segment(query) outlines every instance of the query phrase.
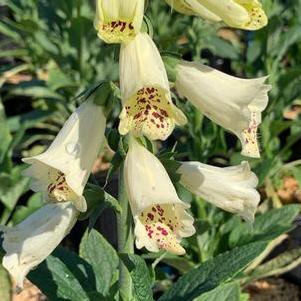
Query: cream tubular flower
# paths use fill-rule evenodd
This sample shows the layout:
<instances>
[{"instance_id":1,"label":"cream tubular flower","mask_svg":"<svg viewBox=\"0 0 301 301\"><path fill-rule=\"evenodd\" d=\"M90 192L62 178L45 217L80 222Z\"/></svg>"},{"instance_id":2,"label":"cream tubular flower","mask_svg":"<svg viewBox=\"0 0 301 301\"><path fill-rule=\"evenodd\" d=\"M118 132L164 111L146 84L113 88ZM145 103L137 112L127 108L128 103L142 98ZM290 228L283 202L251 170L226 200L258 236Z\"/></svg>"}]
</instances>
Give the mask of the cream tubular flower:
<instances>
[{"instance_id":1,"label":"cream tubular flower","mask_svg":"<svg viewBox=\"0 0 301 301\"><path fill-rule=\"evenodd\" d=\"M15 227L0 229L4 232L3 237L3 247L6 253L2 261L3 266L7 269L16 282L19 289L23 288L23 282L28 272L39 264L50 255L72 228L76 222L77 218L79 212L75 208L70 202L48 204L36 211Z\"/></svg>"},{"instance_id":2,"label":"cream tubular flower","mask_svg":"<svg viewBox=\"0 0 301 301\"><path fill-rule=\"evenodd\" d=\"M239 28L247 30L257 30L267 25L268 21L267 17L265 13L259 0L198 0L198 2L212 12L217 15L228 25L232 27Z\"/></svg>"},{"instance_id":3,"label":"cream tubular flower","mask_svg":"<svg viewBox=\"0 0 301 301\"><path fill-rule=\"evenodd\" d=\"M180 244L181 237L188 237L194 234L193 219L186 211L189 206L180 200L170 179L166 171L161 163L155 156L133 139L130 142L129 150L125 160L124 173L126 189L128 195L135 224L136 245L139 249L143 247L152 252L157 252L162 249L178 255L184 254L186 252Z\"/></svg>"},{"instance_id":4,"label":"cream tubular flower","mask_svg":"<svg viewBox=\"0 0 301 301\"><path fill-rule=\"evenodd\" d=\"M186 117L172 102L169 87L169 83L163 62L159 52L154 43L147 33L139 33L133 41L126 45L121 45L120 60L120 86L123 103L123 109L120 115L119 131L123 136L129 132L136 136L146 135L150 140L164 140L170 135L176 125L182 125L186 123Z\"/></svg>"},{"instance_id":5,"label":"cream tubular flower","mask_svg":"<svg viewBox=\"0 0 301 301\"><path fill-rule=\"evenodd\" d=\"M210 119L226 129L234 133L240 140L243 146L242 155L253 157L260 157L257 139L257 130L258 126L261 122L261 112L266 108L268 101L268 92L272 86L264 84L267 78L265 77L254 79L242 79L231 76L214 69L198 63L188 62L182 62L177 65L176 88L179 94L184 96L198 109L206 116Z\"/></svg>"},{"instance_id":6,"label":"cream tubular flower","mask_svg":"<svg viewBox=\"0 0 301 301\"><path fill-rule=\"evenodd\" d=\"M228 25L232 27L248 30L257 30L267 25L268 19L259 0L166 0L166 2L179 12L188 15L196 15L208 20L217 22L223 20Z\"/></svg>"},{"instance_id":7,"label":"cream tubular flower","mask_svg":"<svg viewBox=\"0 0 301 301\"><path fill-rule=\"evenodd\" d=\"M221 18L209 10L205 7L197 0L166 0L166 1L172 8L178 12L186 15L190 15L199 16L210 21L212 21L216 22L221 21Z\"/></svg>"},{"instance_id":8,"label":"cream tubular flower","mask_svg":"<svg viewBox=\"0 0 301 301\"><path fill-rule=\"evenodd\" d=\"M82 195L93 165L97 157L101 144L104 140L104 135L106 120L101 107L94 104L93 101L89 100L80 106L69 118L49 148L42 154L32 157L23 159L24 162L32 165L26 169L23 174L32 178L30 189L36 192L40 191L43 192L44 199L49 201L56 202L72 201L75 207L80 211L84 212L87 208L86 200Z\"/></svg>"},{"instance_id":9,"label":"cream tubular flower","mask_svg":"<svg viewBox=\"0 0 301 301\"><path fill-rule=\"evenodd\" d=\"M238 214L246 220L246 221L253 222L257 206L260 200L260 195L255 189L258 183L258 180L256 176L250 169L248 162L244 161L241 165L230 167L221 168L208 165L197 162L184 162L177 172L182 175L180 182L190 191L194 194L222 209L229 212Z\"/></svg>"},{"instance_id":10,"label":"cream tubular flower","mask_svg":"<svg viewBox=\"0 0 301 301\"><path fill-rule=\"evenodd\" d=\"M96 0L96 14L94 22L94 27L98 32L98 36L107 43L126 43L133 39L140 30L142 24L144 11L144 0Z\"/></svg>"}]
</instances>

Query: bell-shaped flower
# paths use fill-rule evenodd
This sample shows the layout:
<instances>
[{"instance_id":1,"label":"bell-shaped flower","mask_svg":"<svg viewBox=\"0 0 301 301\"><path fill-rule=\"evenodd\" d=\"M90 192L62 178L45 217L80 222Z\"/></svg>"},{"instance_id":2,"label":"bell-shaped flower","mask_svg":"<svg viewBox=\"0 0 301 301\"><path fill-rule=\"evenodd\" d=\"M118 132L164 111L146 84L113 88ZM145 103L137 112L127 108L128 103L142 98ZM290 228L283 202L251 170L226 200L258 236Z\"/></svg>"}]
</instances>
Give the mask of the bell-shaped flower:
<instances>
[{"instance_id":1,"label":"bell-shaped flower","mask_svg":"<svg viewBox=\"0 0 301 301\"><path fill-rule=\"evenodd\" d=\"M191 15L198 16L199 16L207 20L213 21L216 22L221 21L221 18L209 10L204 6L201 4L199 0L165 0L172 8L173 9L180 13L191 16Z\"/></svg>"},{"instance_id":2,"label":"bell-shaped flower","mask_svg":"<svg viewBox=\"0 0 301 301\"><path fill-rule=\"evenodd\" d=\"M125 184L135 224L136 245L139 249L143 247L152 252L157 252L162 249L178 255L186 253L180 243L182 237L188 237L194 234L193 219L186 211L189 206L180 200L172 183L166 171L161 163L154 155L132 138L125 161L124 172Z\"/></svg>"},{"instance_id":3,"label":"bell-shaped flower","mask_svg":"<svg viewBox=\"0 0 301 301\"><path fill-rule=\"evenodd\" d=\"M236 135L240 140L242 144L242 154L246 156L255 157L260 157L257 139L257 130L258 126L261 122L261 112L266 108L268 101L268 92L272 86L264 84L267 78L265 77L254 79L242 79L231 76L209 67L198 63L190 62L180 62L176 68L177 72L175 86L179 94L186 97L197 109L210 119Z\"/></svg>"},{"instance_id":4,"label":"bell-shaped flower","mask_svg":"<svg viewBox=\"0 0 301 301\"><path fill-rule=\"evenodd\" d=\"M232 27L248 30L257 30L267 25L268 19L259 0L166 0L166 2L172 6L176 10L182 13L190 15L199 15L199 16L212 21L218 21L223 20L228 25Z\"/></svg>"},{"instance_id":5,"label":"bell-shaped flower","mask_svg":"<svg viewBox=\"0 0 301 301\"><path fill-rule=\"evenodd\" d=\"M230 167L221 168L208 165L197 162L183 162L177 172L181 175L180 181L182 185L194 194L222 209L229 212L238 214L248 222L253 222L255 213L260 200L260 195L255 189L258 183L258 180L256 176L250 169L248 162L244 161L241 165Z\"/></svg>"},{"instance_id":6,"label":"bell-shaped flower","mask_svg":"<svg viewBox=\"0 0 301 301\"><path fill-rule=\"evenodd\" d=\"M136 136L146 135L150 140L164 140L170 135L176 125L182 125L186 123L186 116L172 103L169 86L169 83L164 65L157 47L147 33L139 33L133 41L126 45L121 45L120 60L120 86L123 105L123 109L120 115L119 131L123 136L129 132Z\"/></svg>"},{"instance_id":7,"label":"bell-shaped flower","mask_svg":"<svg viewBox=\"0 0 301 301\"><path fill-rule=\"evenodd\" d=\"M2 261L2 265L10 274L14 279L19 289L23 289L23 282L28 272L47 258L69 232L76 222L79 213L70 202L66 202L62 203L57 203L47 204L29 216L19 224L11 228L2 226L0 229L3 233L3 248L6 253Z\"/></svg>"},{"instance_id":8,"label":"bell-shaped flower","mask_svg":"<svg viewBox=\"0 0 301 301\"><path fill-rule=\"evenodd\" d=\"M96 105L91 99L81 105L68 119L49 148L42 154L32 157L23 159L24 163L32 164L22 173L32 178L30 189L36 192L40 191L43 192L44 199L48 201L57 202L72 201L75 207L80 211L84 212L87 208L86 200L82 194L94 163L97 157L101 144L104 139L104 134L106 122L102 107Z\"/></svg>"},{"instance_id":9,"label":"bell-shaped flower","mask_svg":"<svg viewBox=\"0 0 301 301\"><path fill-rule=\"evenodd\" d=\"M94 27L98 32L98 36L107 43L126 43L133 39L140 30L142 24L144 11L144 0L96 0L96 14L94 22Z\"/></svg>"},{"instance_id":10,"label":"bell-shaped flower","mask_svg":"<svg viewBox=\"0 0 301 301\"><path fill-rule=\"evenodd\" d=\"M239 28L247 30L257 30L267 25L268 21L267 17L260 1L258 0L197 0L209 10L220 17L226 24L232 27Z\"/></svg>"}]
</instances>

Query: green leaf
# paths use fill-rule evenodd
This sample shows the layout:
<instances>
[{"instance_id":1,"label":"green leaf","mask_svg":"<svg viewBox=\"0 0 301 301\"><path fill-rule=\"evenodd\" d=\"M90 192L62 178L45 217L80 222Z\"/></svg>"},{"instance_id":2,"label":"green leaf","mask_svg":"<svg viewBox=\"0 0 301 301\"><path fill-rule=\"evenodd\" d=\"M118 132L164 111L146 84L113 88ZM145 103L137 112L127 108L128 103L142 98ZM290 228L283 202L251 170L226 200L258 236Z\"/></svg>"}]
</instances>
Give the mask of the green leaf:
<instances>
[{"instance_id":1,"label":"green leaf","mask_svg":"<svg viewBox=\"0 0 301 301\"><path fill-rule=\"evenodd\" d=\"M119 133L117 129L113 128L113 130L112 128L108 134L107 140L110 147L115 153L118 149L120 138L120 137Z\"/></svg>"},{"instance_id":2,"label":"green leaf","mask_svg":"<svg viewBox=\"0 0 301 301\"><path fill-rule=\"evenodd\" d=\"M28 277L31 282L38 286L45 295L52 301L61 301L65 300L76 301L90 301L89 294L96 292L95 276L92 269L91 265L74 253L62 248L59 248L33 271L31 271Z\"/></svg>"},{"instance_id":3,"label":"green leaf","mask_svg":"<svg viewBox=\"0 0 301 301\"><path fill-rule=\"evenodd\" d=\"M13 214L12 219L14 225L18 224L34 212L40 208L44 205L44 201L43 198L42 193L34 193L29 199L26 206L17 206L16 209Z\"/></svg>"},{"instance_id":4,"label":"green leaf","mask_svg":"<svg viewBox=\"0 0 301 301\"><path fill-rule=\"evenodd\" d=\"M61 95L53 91L46 87L42 86L38 86L30 85L30 83L26 83L26 86L25 84L21 84L17 85L12 89L10 89L10 94L15 95L25 96L39 98L45 98L56 99L61 101L65 101L65 98Z\"/></svg>"},{"instance_id":5,"label":"green leaf","mask_svg":"<svg viewBox=\"0 0 301 301\"><path fill-rule=\"evenodd\" d=\"M52 91L55 91L61 88L69 87L73 87L77 85L77 83L73 81L70 77L61 70L59 69L53 69L49 71L49 78L47 82L47 84Z\"/></svg>"},{"instance_id":6,"label":"green leaf","mask_svg":"<svg viewBox=\"0 0 301 301\"><path fill-rule=\"evenodd\" d=\"M97 219L106 208L110 208L114 210L116 212L121 212L121 208L119 203L115 198L98 186L93 184L88 183L87 187L84 192L84 195L87 201L88 209L86 212L80 215L79 219L82 220L89 218L95 221L90 224L91 228L92 228Z\"/></svg>"},{"instance_id":7,"label":"green leaf","mask_svg":"<svg viewBox=\"0 0 301 301\"><path fill-rule=\"evenodd\" d=\"M239 301L250 301L250 297L248 293L240 293L240 296Z\"/></svg>"},{"instance_id":8,"label":"green leaf","mask_svg":"<svg viewBox=\"0 0 301 301\"><path fill-rule=\"evenodd\" d=\"M195 264L187 258L185 257L181 257L170 253L166 253L162 259L160 261L176 269L182 274L183 274L189 271L195 267ZM158 253L147 253L142 255L143 259L150 259L155 260L159 258L163 254L160 252Z\"/></svg>"},{"instance_id":9,"label":"green leaf","mask_svg":"<svg viewBox=\"0 0 301 301\"><path fill-rule=\"evenodd\" d=\"M33 127L42 122L46 120L53 115L53 112L49 110L50 111L45 111L36 109L28 113L22 114L15 116L9 118L8 121L9 127L12 132L17 131L21 129L21 128L26 129Z\"/></svg>"},{"instance_id":10,"label":"green leaf","mask_svg":"<svg viewBox=\"0 0 301 301\"><path fill-rule=\"evenodd\" d=\"M12 136L11 136L10 132L6 118L3 105L1 99L0 100L0 135L1 139L0 148L0 164L2 163L9 149L10 144L12 140Z\"/></svg>"},{"instance_id":11,"label":"green leaf","mask_svg":"<svg viewBox=\"0 0 301 301\"><path fill-rule=\"evenodd\" d=\"M13 39L13 40L17 40L21 38L19 34L8 24L1 20L0 23L0 33L4 35Z\"/></svg>"},{"instance_id":12,"label":"green leaf","mask_svg":"<svg viewBox=\"0 0 301 301\"><path fill-rule=\"evenodd\" d=\"M293 204L295 205L288 205L281 208L271 210L263 214L256 217L253 227L246 223L242 223L233 230L230 235L229 240L231 247L244 244L255 241L267 241L271 240L284 233L287 232L293 228L293 222L296 217L300 212L301 206Z\"/></svg>"},{"instance_id":13,"label":"green leaf","mask_svg":"<svg viewBox=\"0 0 301 301\"><path fill-rule=\"evenodd\" d=\"M11 299L11 284L9 276L5 269L3 268L1 264L0 265L0 300L3 301L10 301Z\"/></svg>"},{"instance_id":14,"label":"green leaf","mask_svg":"<svg viewBox=\"0 0 301 301\"><path fill-rule=\"evenodd\" d=\"M9 210L13 210L18 201L19 197L27 190L29 179L22 176L21 173L22 168L19 167L21 166L17 166L11 171L10 175L2 173L0 176L0 198L2 202Z\"/></svg>"},{"instance_id":15,"label":"green leaf","mask_svg":"<svg viewBox=\"0 0 301 301\"><path fill-rule=\"evenodd\" d=\"M27 50L23 49L13 49L11 50L1 50L0 54L0 58L11 57L9 58L14 57L22 57L28 55Z\"/></svg>"},{"instance_id":16,"label":"green leaf","mask_svg":"<svg viewBox=\"0 0 301 301\"><path fill-rule=\"evenodd\" d=\"M239 50L234 47L233 45L226 41L222 39L215 36L213 36L210 41L211 46L214 53L215 54L222 57L232 59L230 60L235 60L239 59Z\"/></svg>"},{"instance_id":17,"label":"green leaf","mask_svg":"<svg viewBox=\"0 0 301 301\"><path fill-rule=\"evenodd\" d=\"M216 301L220 300L225 301L240 301L240 288L238 283L228 283L224 285L222 285L211 291L204 294L195 300L196 301Z\"/></svg>"},{"instance_id":18,"label":"green leaf","mask_svg":"<svg viewBox=\"0 0 301 301\"><path fill-rule=\"evenodd\" d=\"M251 64L255 62L260 56L263 47L261 41L257 40L253 41L252 40L252 44L251 42L250 45L247 50L247 60L249 64Z\"/></svg>"},{"instance_id":19,"label":"green leaf","mask_svg":"<svg viewBox=\"0 0 301 301\"><path fill-rule=\"evenodd\" d=\"M151 287L152 287L152 283L148 268L144 260L140 256L133 254L119 254L120 257L129 271L131 275L133 283L135 295L137 301L153 301L153 295Z\"/></svg>"},{"instance_id":20,"label":"green leaf","mask_svg":"<svg viewBox=\"0 0 301 301\"><path fill-rule=\"evenodd\" d=\"M292 269L298 266L301 262L301 248L297 248L285 252L263 264L262 264L255 269L249 276L248 274L248 279L252 279L250 280L266 277L273 275L279 275Z\"/></svg>"},{"instance_id":21,"label":"green leaf","mask_svg":"<svg viewBox=\"0 0 301 301\"><path fill-rule=\"evenodd\" d=\"M180 278L172 287L172 288L159 299L161 301L190 301L204 293L209 291L215 288L227 280L232 278L258 256L266 248L266 243L260 242L256 242L232 250L221 254L216 257L205 262L197 268L190 271Z\"/></svg>"},{"instance_id":22,"label":"green leaf","mask_svg":"<svg viewBox=\"0 0 301 301\"><path fill-rule=\"evenodd\" d=\"M118 169L122 163L124 159L124 158L120 151L118 150L114 155L111 161L111 166L108 171L107 173L105 185L106 186L107 184L112 178L114 174Z\"/></svg>"},{"instance_id":23,"label":"green leaf","mask_svg":"<svg viewBox=\"0 0 301 301\"><path fill-rule=\"evenodd\" d=\"M181 176L177 171L181 165L182 164L177 161L169 159L161 159L161 163L163 164L171 179L173 183L176 183L180 181Z\"/></svg>"},{"instance_id":24,"label":"green leaf","mask_svg":"<svg viewBox=\"0 0 301 301\"><path fill-rule=\"evenodd\" d=\"M112 301L111 297L107 298L108 297L105 297L99 293L97 292L90 292L86 294L89 296L89 301Z\"/></svg>"},{"instance_id":25,"label":"green leaf","mask_svg":"<svg viewBox=\"0 0 301 301\"><path fill-rule=\"evenodd\" d=\"M95 274L97 291L101 293L105 296L108 294L113 278L113 277L116 272L119 262L118 255L114 249L106 240L101 234L94 229L90 231L86 231L82 239L80 246L80 256L90 263L93 268Z\"/></svg>"}]
</instances>

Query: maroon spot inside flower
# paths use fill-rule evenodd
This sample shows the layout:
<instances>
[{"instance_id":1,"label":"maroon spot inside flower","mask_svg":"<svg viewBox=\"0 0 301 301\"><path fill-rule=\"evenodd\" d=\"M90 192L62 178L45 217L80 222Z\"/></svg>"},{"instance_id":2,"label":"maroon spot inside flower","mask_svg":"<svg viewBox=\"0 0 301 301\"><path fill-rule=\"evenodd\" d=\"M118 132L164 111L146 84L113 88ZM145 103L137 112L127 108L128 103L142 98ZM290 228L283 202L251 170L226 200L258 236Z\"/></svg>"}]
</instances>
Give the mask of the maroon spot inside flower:
<instances>
[{"instance_id":1,"label":"maroon spot inside flower","mask_svg":"<svg viewBox=\"0 0 301 301\"><path fill-rule=\"evenodd\" d=\"M154 219L154 215L152 213L148 213L147 216L149 219L153 221Z\"/></svg>"}]
</instances>

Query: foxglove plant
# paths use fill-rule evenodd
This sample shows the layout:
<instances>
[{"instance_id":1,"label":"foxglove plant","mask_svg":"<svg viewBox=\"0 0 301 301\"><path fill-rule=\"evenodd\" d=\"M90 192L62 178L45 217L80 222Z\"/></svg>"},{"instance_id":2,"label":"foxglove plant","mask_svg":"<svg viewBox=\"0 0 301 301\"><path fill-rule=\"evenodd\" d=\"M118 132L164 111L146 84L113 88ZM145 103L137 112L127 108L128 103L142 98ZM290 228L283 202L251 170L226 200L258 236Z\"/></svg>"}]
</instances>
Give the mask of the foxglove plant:
<instances>
[{"instance_id":1,"label":"foxglove plant","mask_svg":"<svg viewBox=\"0 0 301 301\"><path fill-rule=\"evenodd\" d=\"M120 168L119 189L120 211L117 216L118 248L121 258L123 253L132 253L134 242L131 235L133 231L137 248L153 252L165 251L177 255L185 255L183 240L195 234L194 220L189 204L180 199L173 176L179 176L178 182L194 195L207 201L222 209L239 215L248 222L253 222L260 196L256 189L258 180L246 161L237 166L220 168L197 162L179 162L172 160L178 167L170 174L150 146L157 140L165 141L177 126L184 126L188 121L186 115L173 103L171 88L190 102L203 114L213 121L236 135L242 143L242 155L259 158L259 148L257 140L257 129L261 122L261 114L268 104L268 91L272 88L265 83L268 78L246 79L236 78L196 62L187 62L171 58L164 61L152 38L143 28L144 0L97 0L94 26L100 39L107 44L120 43L119 91L115 84L101 84L83 93L86 101L71 115L49 148L44 153L22 160L29 165L23 175L31 178L30 188L35 192L42 192L46 204L15 227L2 229L4 241L3 246L6 253L3 259L3 265L15 279L19 287L23 286L23 281L29 271L44 260L70 231L81 214L92 212L95 204L90 207L83 193L101 144L105 141L106 118L104 111L109 117L112 106L112 95L118 94L121 99L118 128L119 132L117 152L112 162ZM267 19L259 1L232 0L228 1L202 0L177 1L165 0L174 8L184 14L200 16L211 21L223 21L232 27L254 30L266 25ZM120 298L131 301L132 293L130 276L124 265L120 260L119 273ZM97 102L94 97L102 94L104 98ZM105 87L115 89L113 93L107 93ZM131 216L127 215L130 206Z\"/></svg>"}]
</instances>

